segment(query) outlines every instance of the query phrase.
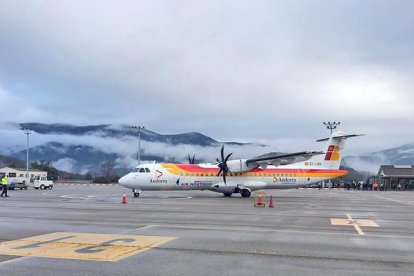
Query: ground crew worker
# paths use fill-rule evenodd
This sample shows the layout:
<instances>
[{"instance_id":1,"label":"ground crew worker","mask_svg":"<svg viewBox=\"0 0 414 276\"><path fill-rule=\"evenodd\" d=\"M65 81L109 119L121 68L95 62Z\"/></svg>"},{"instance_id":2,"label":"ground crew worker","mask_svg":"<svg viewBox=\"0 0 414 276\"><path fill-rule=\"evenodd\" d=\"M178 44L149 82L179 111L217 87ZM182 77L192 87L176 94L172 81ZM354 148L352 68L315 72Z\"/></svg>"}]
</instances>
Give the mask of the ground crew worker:
<instances>
[{"instance_id":1,"label":"ground crew worker","mask_svg":"<svg viewBox=\"0 0 414 276\"><path fill-rule=\"evenodd\" d=\"M8 197L7 193L8 187L8 179L6 175L2 178L2 191L1 196L2 198L4 194L6 198L7 197Z\"/></svg>"}]
</instances>

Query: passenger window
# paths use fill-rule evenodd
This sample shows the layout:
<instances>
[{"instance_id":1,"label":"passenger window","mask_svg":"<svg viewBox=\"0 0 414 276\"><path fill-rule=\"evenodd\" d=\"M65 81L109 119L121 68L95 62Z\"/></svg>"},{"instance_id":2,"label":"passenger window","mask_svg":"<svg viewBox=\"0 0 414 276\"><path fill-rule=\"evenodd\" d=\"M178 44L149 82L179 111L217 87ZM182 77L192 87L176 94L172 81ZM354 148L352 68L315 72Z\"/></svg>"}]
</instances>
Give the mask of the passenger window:
<instances>
[{"instance_id":1,"label":"passenger window","mask_svg":"<svg viewBox=\"0 0 414 276\"><path fill-rule=\"evenodd\" d=\"M145 171L148 173L150 173L150 170L147 168L145 168Z\"/></svg>"}]
</instances>

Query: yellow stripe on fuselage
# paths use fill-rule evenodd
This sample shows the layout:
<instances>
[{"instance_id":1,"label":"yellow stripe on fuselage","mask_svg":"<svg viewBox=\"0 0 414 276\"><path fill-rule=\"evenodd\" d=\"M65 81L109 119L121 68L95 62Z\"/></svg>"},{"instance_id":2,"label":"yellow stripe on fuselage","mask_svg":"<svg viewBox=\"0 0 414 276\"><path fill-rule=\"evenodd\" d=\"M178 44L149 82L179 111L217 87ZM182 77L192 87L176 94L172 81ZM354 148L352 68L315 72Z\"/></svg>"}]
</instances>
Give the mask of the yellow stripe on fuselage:
<instances>
[{"instance_id":1,"label":"yellow stripe on fuselage","mask_svg":"<svg viewBox=\"0 0 414 276\"><path fill-rule=\"evenodd\" d=\"M343 170L315 169L304 169L282 168L262 169L258 168L251 171L240 173L228 173L227 177L301 177L324 178L335 178L343 176L348 174L348 172ZM219 169L214 167L210 168L199 167L198 165L179 164L183 169L176 164L160 164L165 170L172 174L177 176L181 175L188 176L189 173L198 175L190 175L193 176L202 176L201 174L205 173L204 177L215 176ZM188 169L184 168L188 166Z\"/></svg>"}]
</instances>

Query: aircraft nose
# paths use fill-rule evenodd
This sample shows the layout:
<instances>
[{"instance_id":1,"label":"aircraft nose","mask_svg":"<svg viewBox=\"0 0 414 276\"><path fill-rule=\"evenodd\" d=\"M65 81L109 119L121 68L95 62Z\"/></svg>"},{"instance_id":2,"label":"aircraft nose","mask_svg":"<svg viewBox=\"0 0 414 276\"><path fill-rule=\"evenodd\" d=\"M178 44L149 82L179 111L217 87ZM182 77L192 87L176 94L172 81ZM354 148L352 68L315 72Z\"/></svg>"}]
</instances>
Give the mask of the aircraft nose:
<instances>
[{"instance_id":1,"label":"aircraft nose","mask_svg":"<svg viewBox=\"0 0 414 276\"><path fill-rule=\"evenodd\" d=\"M124 186L128 184L127 177L128 176L124 176L122 177L118 180L118 184L122 186Z\"/></svg>"}]
</instances>

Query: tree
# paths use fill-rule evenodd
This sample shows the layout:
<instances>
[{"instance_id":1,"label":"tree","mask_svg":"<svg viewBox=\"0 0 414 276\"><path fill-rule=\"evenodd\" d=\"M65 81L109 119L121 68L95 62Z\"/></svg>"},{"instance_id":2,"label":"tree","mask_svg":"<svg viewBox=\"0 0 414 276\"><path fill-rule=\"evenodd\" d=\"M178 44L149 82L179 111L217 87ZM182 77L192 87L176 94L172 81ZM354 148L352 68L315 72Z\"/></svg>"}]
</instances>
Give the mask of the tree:
<instances>
[{"instance_id":1,"label":"tree","mask_svg":"<svg viewBox=\"0 0 414 276\"><path fill-rule=\"evenodd\" d=\"M110 161L105 161L101 163L102 176L97 177L93 179L93 182L100 183L107 183L116 182L118 179L119 178L114 169L114 164Z\"/></svg>"},{"instance_id":2,"label":"tree","mask_svg":"<svg viewBox=\"0 0 414 276\"><path fill-rule=\"evenodd\" d=\"M110 161L105 161L101 163L102 176L106 178L111 179L116 175L114 168L114 164Z\"/></svg>"},{"instance_id":3,"label":"tree","mask_svg":"<svg viewBox=\"0 0 414 276\"><path fill-rule=\"evenodd\" d=\"M91 171L89 171L84 175L84 179L87 180L92 180L93 178L93 176Z\"/></svg>"},{"instance_id":4,"label":"tree","mask_svg":"<svg viewBox=\"0 0 414 276\"><path fill-rule=\"evenodd\" d=\"M31 169L35 169L43 171L45 171L49 174L47 174L47 179L50 180L57 180L58 178L58 170L53 166L51 161L46 160L42 160L38 163L39 162L35 162L31 163Z\"/></svg>"}]
</instances>

